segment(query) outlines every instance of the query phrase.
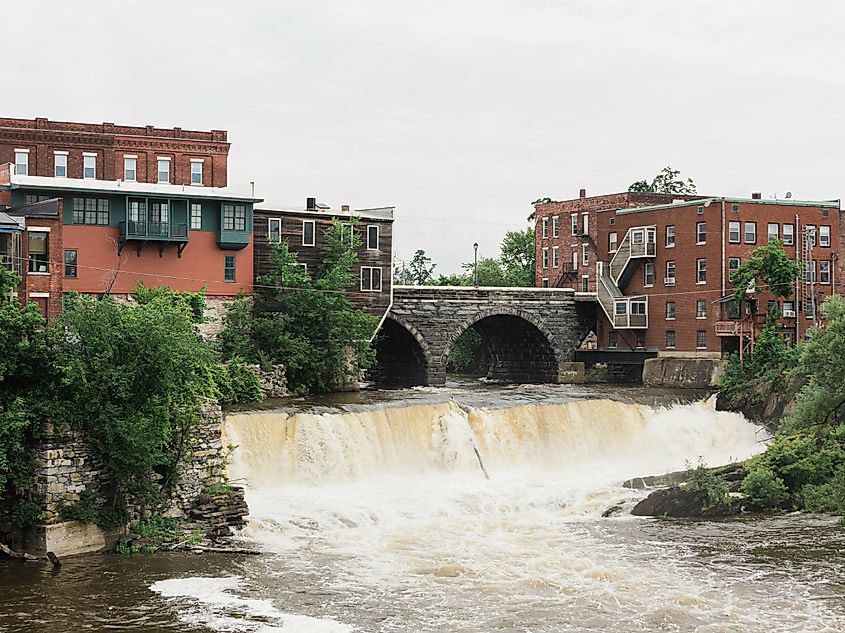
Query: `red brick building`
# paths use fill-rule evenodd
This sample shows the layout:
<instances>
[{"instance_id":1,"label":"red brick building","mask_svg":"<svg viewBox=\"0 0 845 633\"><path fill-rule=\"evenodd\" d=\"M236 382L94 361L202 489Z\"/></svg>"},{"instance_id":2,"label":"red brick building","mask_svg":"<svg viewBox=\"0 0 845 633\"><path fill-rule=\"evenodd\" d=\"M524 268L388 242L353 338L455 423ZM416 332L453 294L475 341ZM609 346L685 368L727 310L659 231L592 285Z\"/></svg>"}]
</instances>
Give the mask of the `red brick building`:
<instances>
[{"instance_id":1,"label":"red brick building","mask_svg":"<svg viewBox=\"0 0 845 633\"><path fill-rule=\"evenodd\" d=\"M179 290L198 290L205 287L212 310L241 292L253 292L252 205L260 199L227 189L227 133L218 129L205 132L160 128L57 122L40 119L0 119L0 208L7 221L0 223L0 255L8 266L13 266L23 274L22 298L38 302L50 318L60 311L62 293L71 290L92 294L128 295L139 281L149 286L166 285Z\"/></svg>"},{"instance_id":2,"label":"red brick building","mask_svg":"<svg viewBox=\"0 0 845 633\"><path fill-rule=\"evenodd\" d=\"M575 287L580 299L597 302L597 336L599 349L655 350L659 355L716 357L740 348L740 334L747 334L752 320L759 326L769 308L779 311L781 335L793 341L802 338L815 320L815 309L827 295L838 291L843 267L839 257L843 227L839 201L764 200L756 193L750 198L658 195L628 192L587 198L582 191L580 199L536 205L537 285ZM756 315L741 315L732 299L731 272L757 247L774 239L783 239L788 256L799 259L804 273L794 296L778 304L765 290L744 305L746 310L756 310ZM743 319L749 323L748 330L740 330Z\"/></svg>"}]
</instances>

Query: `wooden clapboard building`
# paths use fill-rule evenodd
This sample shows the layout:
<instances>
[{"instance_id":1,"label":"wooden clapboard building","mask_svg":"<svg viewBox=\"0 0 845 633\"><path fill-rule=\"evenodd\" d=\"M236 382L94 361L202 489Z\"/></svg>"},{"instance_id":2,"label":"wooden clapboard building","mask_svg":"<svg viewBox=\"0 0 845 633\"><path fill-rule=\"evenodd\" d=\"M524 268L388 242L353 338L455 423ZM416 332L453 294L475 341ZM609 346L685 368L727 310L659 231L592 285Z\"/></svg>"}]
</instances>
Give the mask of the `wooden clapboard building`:
<instances>
[{"instance_id":1,"label":"wooden clapboard building","mask_svg":"<svg viewBox=\"0 0 845 633\"><path fill-rule=\"evenodd\" d=\"M315 198L308 198L305 208L254 208L254 270L256 281L271 270L271 243L285 240L300 262L310 274L314 274L321 262L326 245L324 234L334 219L344 222L353 221L362 239L354 272L358 281L355 287L350 290L349 297L358 306L377 316L381 316L389 309L392 284L392 234L394 215L394 207L353 209L344 204L339 210L317 203Z\"/></svg>"}]
</instances>

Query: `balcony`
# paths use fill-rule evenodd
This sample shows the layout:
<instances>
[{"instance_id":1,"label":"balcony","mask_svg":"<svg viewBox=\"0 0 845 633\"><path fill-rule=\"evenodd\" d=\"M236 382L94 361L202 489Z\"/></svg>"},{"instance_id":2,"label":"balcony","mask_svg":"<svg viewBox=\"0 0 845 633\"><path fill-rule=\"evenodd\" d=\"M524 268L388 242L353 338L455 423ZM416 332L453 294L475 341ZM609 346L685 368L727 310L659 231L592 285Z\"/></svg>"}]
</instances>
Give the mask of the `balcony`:
<instances>
[{"instance_id":1,"label":"balcony","mask_svg":"<svg viewBox=\"0 0 845 633\"><path fill-rule=\"evenodd\" d=\"M165 246L168 242L176 243L178 247L178 256L180 257L189 240L189 232L187 223L174 223L167 221L130 220L118 223L119 235L119 241L118 256L128 241L135 241L137 245L137 254L140 255L142 245L146 242L158 242L161 257Z\"/></svg>"},{"instance_id":2,"label":"balcony","mask_svg":"<svg viewBox=\"0 0 845 633\"><path fill-rule=\"evenodd\" d=\"M727 336L730 337L739 335L740 331L740 321L717 321L715 324L715 332L716 336L723 337Z\"/></svg>"},{"instance_id":3,"label":"balcony","mask_svg":"<svg viewBox=\"0 0 845 633\"><path fill-rule=\"evenodd\" d=\"M597 265L597 295L600 306L615 329L648 329L648 295L642 295L628 297L624 296L608 274L608 268L601 261Z\"/></svg>"},{"instance_id":4,"label":"balcony","mask_svg":"<svg viewBox=\"0 0 845 633\"><path fill-rule=\"evenodd\" d=\"M609 274L612 280L620 289L624 288L633 273L633 259L652 258L656 255L656 226L642 226L629 229L616 251L609 265Z\"/></svg>"},{"instance_id":5,"label":"balcony","mask_svg":"<svg viewBox=\"0 0 845 633\"><path fill-rule=\"evenodd\" d=\"M226 250L235 250L244 248L250 243L250 232L247 230L238 230L226 229L220 228L217 234L217 243L220 248Z\"/></svg>"}]
</instances>

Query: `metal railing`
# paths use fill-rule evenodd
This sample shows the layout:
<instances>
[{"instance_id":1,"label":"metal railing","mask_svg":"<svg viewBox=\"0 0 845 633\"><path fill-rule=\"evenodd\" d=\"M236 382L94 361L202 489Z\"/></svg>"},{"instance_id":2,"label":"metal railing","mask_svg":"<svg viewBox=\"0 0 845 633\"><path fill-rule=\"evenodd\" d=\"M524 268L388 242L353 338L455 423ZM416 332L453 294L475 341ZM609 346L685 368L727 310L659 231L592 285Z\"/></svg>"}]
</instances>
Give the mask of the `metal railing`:
<instances>
[{"instance_id":1,"label":"metal railing","mask_svg":"<svg viewBox=\"0 0 845 633\"><path fill-rule=\"evenodd\" d=\"M619 245L609 265L611 279L618 283L631 259L635 258L652 257L656 256L656 226L631 227ZM634 240L634 234L642 236L642 242Z\"/></svg>"},{"instance_id":2,"label":"metal railing","mask_svg":"<svg viewBox=\"0 0 845 633\"><path fill-rule=\"evenodd\" d=\"M159 221L135 220L129 220L118 224L120 236L127 239L140 238L159 240L188 240L188 225L185 223L175 223Z\"/></svg>"}]
</instances>

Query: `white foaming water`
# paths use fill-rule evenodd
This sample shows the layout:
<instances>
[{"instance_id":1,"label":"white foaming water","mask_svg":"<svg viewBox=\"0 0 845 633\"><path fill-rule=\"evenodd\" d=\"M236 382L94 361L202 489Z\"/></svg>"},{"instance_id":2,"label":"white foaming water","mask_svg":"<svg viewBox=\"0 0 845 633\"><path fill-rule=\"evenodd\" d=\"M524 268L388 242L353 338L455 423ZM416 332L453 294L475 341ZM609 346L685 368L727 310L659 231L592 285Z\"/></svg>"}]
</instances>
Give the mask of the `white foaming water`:
<instances>
[{"instance_id":1,"label":"white foaming water","mask_svg":"<svg viewBox=\"0 0 845 633\"><path fill-rule=\"evenodd\" d=\"M628 516L602 520L602 511L620 502L629 506L644 493L618 487L627 478L680 470L702 458L712 466L746 458L764 449L765 433L736 414L716 412L711 401L659 409L607 400L587 400L563 404L529 405L506 409L465 409L453 402L324 414L244 413L229 415L224 425L225 443L237 445L229 464L229 478L246 483L251 515L243 535L279 557L269 564L273 586L288 587L287 599L302 594L325 596L325 604L292 609L355 624L355 631L443 631L448 633L494 631L766 631L830 631L831 614L806 597L813 592L790 576L748 584L744 572L716 571L697 561L687 543L662 539L660 524ZM803 596L800 610L777 596ZM476 448L491 478L484 478Z\"/></svg>"}]
</instances>

